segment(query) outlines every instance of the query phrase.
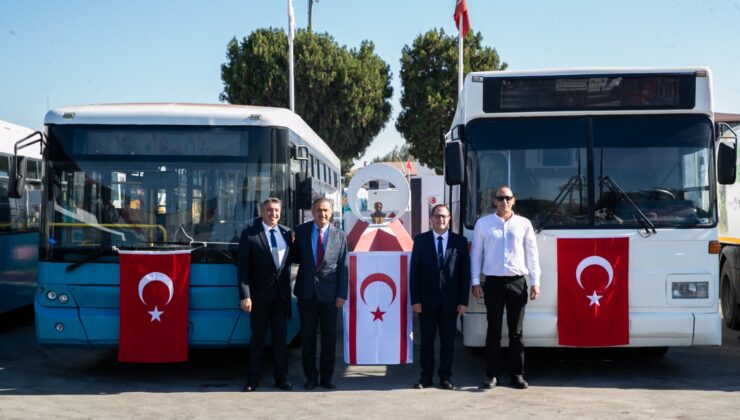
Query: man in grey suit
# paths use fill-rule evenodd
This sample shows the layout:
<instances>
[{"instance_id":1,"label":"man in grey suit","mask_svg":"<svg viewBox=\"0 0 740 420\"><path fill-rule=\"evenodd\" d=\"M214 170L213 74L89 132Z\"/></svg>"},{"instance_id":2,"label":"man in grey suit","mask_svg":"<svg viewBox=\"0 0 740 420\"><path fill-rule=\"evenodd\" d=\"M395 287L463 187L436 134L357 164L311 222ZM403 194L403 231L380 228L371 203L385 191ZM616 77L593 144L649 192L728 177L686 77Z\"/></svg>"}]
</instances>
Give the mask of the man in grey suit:
<instances>
[{"instance_id":1,"label":"man in grey suit","mask_svg":"<svg viewBox=\"0 0 740 420\"><path fill-rule=\"evenodd\" d=\"M330 390L336 388L332 380L335 358L337 316L345 301L348 285L347 245L346 234L341 230L330 226L330 220L333 213L332 202L325 198L314 200L312 207L313 221L302 224L295 228L295 242L291 248L292 262L300 264L293 294L298 298L298 305L301 323L302 360L306 381L304 388L310 390L319 385ZM321 329L320 371L316 365L316 338L319 325Z\"/></svg>"}]
</instances>

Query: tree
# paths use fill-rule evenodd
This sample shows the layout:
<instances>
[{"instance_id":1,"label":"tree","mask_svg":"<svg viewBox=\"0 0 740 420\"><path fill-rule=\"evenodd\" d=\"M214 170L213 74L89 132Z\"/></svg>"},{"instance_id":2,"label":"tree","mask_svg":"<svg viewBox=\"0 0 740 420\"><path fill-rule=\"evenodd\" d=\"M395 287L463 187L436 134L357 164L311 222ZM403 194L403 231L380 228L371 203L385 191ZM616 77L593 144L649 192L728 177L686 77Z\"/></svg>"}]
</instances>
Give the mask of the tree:
<instances>
[{"instance_id":1,"label":"tree","mask_svg":"<svg viewBox=\"0 0 740 420\"><path fill-rule=\"evenodd\" d=\"M415 39L412 46L403 46L400 72L402 88L401 110L395 126L409 144L409 152L423 163L440 172L443 166L442 147L440 140L440 133L449 129L454 115L457 100L458 60L457 36L446 35L443 29L433 29ZM496 49L482 46L482 36L480 32L474 34L471 30L464 39L464 72L488 70L503 70L507 68L507 63L501 63Z\"/></svg>"},{"instance_id":2,"label":"tree","mask_svg":"<svg viewBox=\"0 0 740 420\"><path fill-rule=\"evenodd\" d=\"M383 156L374 158L372 162L374 163L379 162L404 162L415 159L409 152L409 148L408 144L404 144L399 146L395 146L392 151Z\"/></svg>"},{"instance_id":3,"label":"tree","mask_svg":"<svg viewBox=\"0 0 740 420\"><path fill-rule=\"evenodd\" d=\"M390 67L374 52L374 43L364 40L357 50L338 45L329 34L320 34L299 30L294 41L296 94L295 101L295 110L330 147L340 159L344 168L348 171L352 161L361 155L390 118L392 92ZM288 107L288 36L280 29L268 28L254 31L240 43L234 38L227 45L227 62L221 66L224 89L219 99L234 104L247 104L280 107Z\"/></svg>"}]
</instances>

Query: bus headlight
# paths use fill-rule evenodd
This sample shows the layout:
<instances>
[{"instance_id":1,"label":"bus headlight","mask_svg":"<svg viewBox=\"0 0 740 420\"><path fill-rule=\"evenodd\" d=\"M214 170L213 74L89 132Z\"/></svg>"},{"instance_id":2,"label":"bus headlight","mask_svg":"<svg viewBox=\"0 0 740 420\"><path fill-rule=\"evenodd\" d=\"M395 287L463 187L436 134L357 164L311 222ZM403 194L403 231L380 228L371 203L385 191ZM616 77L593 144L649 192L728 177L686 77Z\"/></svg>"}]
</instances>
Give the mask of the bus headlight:
<instances>
[{"instance_id":1,"label":"bus headlight","mask_svg":"<svg viewBox=\"0 0 740 420\"><path fill-rule=\"evenodd\" d=\"M58 297L58 301L63 304L66 304L68 301L68 296L65 294L60 294Z\"/></svg>"},{"instance_id":2,"label":"bus headlight","mask_svg":"<svg viewBox=\"0 0 740 420\"><path fill-rule=\"evenodd\" d=\"M707 299L709 296L709 282L674 282L672 285L672 295L673 299Z\"/></svg>"},{"instance_id":3,"label":"bus headlight","mask_svg":"<svg viewBox=\"0 0 740 420\"><path fill-rule=\"evenodd\" d=\"M52 301L56 299L57 298L57 294L55 291L51 290L49 290L46 295L47 299Z\"/></svg>"},{"instance_id":4,"label":"bus headlight","mask_svg":"<svg viewBox=\"0 0 740 420\"><path fill-rule=\"evenodd\" d=\"M64 331L65 327L63 323L59 322L57 322L54 327L57 332L61 333Z\"/></svg>"}]
</instances>

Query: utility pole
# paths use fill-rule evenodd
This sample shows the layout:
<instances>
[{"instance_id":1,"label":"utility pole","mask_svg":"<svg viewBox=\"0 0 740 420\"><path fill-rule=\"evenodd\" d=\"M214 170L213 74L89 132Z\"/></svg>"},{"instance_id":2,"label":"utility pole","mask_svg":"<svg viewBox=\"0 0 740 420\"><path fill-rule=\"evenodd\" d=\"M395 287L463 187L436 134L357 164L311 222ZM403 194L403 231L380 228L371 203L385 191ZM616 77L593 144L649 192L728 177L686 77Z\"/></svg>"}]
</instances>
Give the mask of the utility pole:
<instances>
[{"instance_id":1,"label":"utility pole","mask_svg":"<svg viewBox=\"0 0 740 420\"><path fill-rule=\"evenodd\" d=\"M314 3L318 3L320 1L318 0L308 0L308 23L307 28L309 33L312 32L312 7Z\"/></svg>"}]
</instances>

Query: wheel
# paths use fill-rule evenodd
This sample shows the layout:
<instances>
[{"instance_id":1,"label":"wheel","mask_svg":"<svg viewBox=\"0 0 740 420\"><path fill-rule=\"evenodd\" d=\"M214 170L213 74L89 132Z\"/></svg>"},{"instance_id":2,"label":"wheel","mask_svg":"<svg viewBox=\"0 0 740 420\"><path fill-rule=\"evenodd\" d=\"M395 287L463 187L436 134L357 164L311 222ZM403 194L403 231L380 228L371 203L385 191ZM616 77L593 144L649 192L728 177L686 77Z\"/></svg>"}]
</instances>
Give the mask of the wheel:
<instances>
[{"instance_id":1,"label":"wheel","mask_svg":"<svg viewBox=\"0 0 740 420\"><path fill-rule=\"evenodd\" d=\"M722 315L726 326L731 329L740 330L740 313L738 310L738 306L737 297L732 283L733 281L733 273L729 263L726 262L722 268L720 277L721 283L721 291L720 295Z\"/></svg>"}]
</instances>

